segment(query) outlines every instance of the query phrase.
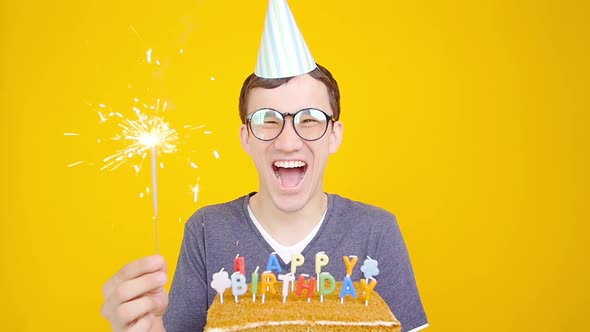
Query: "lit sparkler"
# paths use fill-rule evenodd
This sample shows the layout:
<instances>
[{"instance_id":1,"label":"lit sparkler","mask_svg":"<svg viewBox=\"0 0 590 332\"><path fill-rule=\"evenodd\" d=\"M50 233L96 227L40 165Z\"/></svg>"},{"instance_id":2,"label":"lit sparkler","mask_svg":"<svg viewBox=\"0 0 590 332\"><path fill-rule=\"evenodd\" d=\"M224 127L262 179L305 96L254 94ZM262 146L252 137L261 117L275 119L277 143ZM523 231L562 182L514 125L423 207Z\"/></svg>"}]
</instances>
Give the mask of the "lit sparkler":
<instances>
[{"instance_id":1,"label":"lit sparkler","mask_svg":"<svg viewBox=\"0 0 590 332\"><path fill-rule=\"evenodd\" d=\"M104 158L100 164L100 170L114 171L127 164L131 164L137 175L140 173L146 160L150 156L151 166L151 176L152 186L146 188L145 194L152 194L153 204L156 247L156 252L159 252L158 225L158 192L157 167L164 168L163 162L158 163L158 157L167 154L172 154L176 152L181 139L187 131L202 130L202 134L210 135L211 131L203 129L205 125L186 125L179 128L183 136L165 120L164 115L167 109L168 103L158 98L155 104L142 102L139 98L133 98L132 113L126 112L119 112L102 103L97 105L86 103L96 111L99 118L99 123L116 123L116 132L115 136L109 135L111 141L119 142L121 146L113 153ZM146 48L145 58L141 63L147 64L151 66L160 66L160 62L151 48ZM200 176L190 189L195 203L198 199ZM95 163L80 160L67 164L69 168L84 164L95 167ZM129 26L130 30L138 37L142 44L147 45L133 26ZM188 158L188 165L196 170L200 167ZM73 132L66 132L63 136L80 136L80 134ZM219 153L213 149L214 158L219 159ZM97 139L97 143L103 143L105 136ZM180 54L184 54L184 49L180 49ZM139 195L144 198L144 191ZM128 88L133 87L130 82Z\"/></svg>"},{"instance_id":2,"label":"lit sparkler","mask_svg":"<svg viewBox=\"0 0 590 332\"><path fill-rule=\"evenodd\" d=\"M137 98L133 98L132 116L126 116L121 112L117 112L103 103L97 106L88 105L96 110L101 125L115 121L117 132L109 139L120 143L123 147L102 159L100 170L115 171L125 164L129 163L138 175L140 173L148 156L151 162L151 176L152 186L146 188L145 193L152 195L153 212L156 246L156 252L159 252L158 219L159 221L157 167L164 168L164 163L158 164L158 156L177 152L177 148L182 135L167 122L164 116L168 106L167 102L157 98L155 105L150 105L142 102ZM212 135L211 130L204 130L205 125L186 125L181 127L181 133L203 129L202 135ZM198 199L200 177L198 177L195 185L190 188L195 203ZM200 167L193 161L188 158L188 165L195 170ZM85 162L80 160L66 166L70 167L78 166ZM81 136L77 133L66 132L63 136ZM214 158L219 159L219 153L213 149ZM98 143L102 143L104 139L98 139ZM139 197L145 197L143 191Z\"/></svg>"},{"instance_id":3,"label":"lit sparkler","mask_svg":"<svg viewBox=\"0 0 590 332\"><path fill-rule=\"evenodd\" d=\"M152 166L156 165L155 159L158 153L167 154L176 152L177 148L178 133L164 119L161 114L166 111L167 103L162 103L158 98L155 108L150 107L144 104L143 107L149 109L154 109L156 115L148 115L136 106L132 109L136 118L126 118L121 113L115 112L111 112L106 116L99 111L99 116L103 122L112 117L118 117L120 122L116 125L121 128L121 132L111 139L116 140L125 140L128 144L126 147L117 151L103 160L104 164L101 169L115 170L122 165L139 157L141 162L134 166L137 173L141 170L141 166L146 158L149 152L151 152L152 158ZM106 108L102 103L99 107Z\"/></svg>"},{"instance_id":4,"label":"lit sparkler","mask_svg":"<svg viewBox=\"0 0 590 332\"><path fill-rule=\"evenodd\" d=\"M126 147L117 151L103 160L104 164L100 170L110 169L115 170L127 162L140 158L140 163L134 165L136 173L140 171L144 161L149 154L151 157L151 174L152 184L153 214L155 231L156 251L159 253L158 206L157 158L159 153L164 154L174 153L177 149L176 143L178 139L178 134L160 114L166 111L167 103L158 99L155 107L150 107L143 105L145 108L154 110L155 115L149 115L143 112L136 105L132 109L136 117L132 118L126 118L122 114L115 112L111 112L106 116L99 111L101 122L113 117L119 118L120 122L116 125L121 128L121 132L112 139L117 140L123 140L127 143ZM100 106L105 107L102 103Z\"/></svg>"}]
</instances>

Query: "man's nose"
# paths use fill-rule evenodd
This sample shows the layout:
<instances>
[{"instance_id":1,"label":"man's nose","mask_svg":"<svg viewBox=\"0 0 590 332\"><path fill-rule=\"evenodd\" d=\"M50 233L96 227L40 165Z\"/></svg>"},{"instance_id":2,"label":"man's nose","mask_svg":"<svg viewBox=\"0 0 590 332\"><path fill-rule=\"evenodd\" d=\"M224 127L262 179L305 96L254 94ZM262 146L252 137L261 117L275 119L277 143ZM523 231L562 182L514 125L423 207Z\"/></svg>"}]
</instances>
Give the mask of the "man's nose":
<instances>
[{"instance_id":1,"label":"man's nose","mask_svg":"<svg viewBox=\"0 0 590 332\"><path fill-rule=\"evenodd\" d=\"M302 144L303 144L302 140L296 132L294 126L293 118L290 116L285 118L284 128L279 136L275 140L275 147L280 150L288 152L300 150Z\"/></svg>"}]
</instances>

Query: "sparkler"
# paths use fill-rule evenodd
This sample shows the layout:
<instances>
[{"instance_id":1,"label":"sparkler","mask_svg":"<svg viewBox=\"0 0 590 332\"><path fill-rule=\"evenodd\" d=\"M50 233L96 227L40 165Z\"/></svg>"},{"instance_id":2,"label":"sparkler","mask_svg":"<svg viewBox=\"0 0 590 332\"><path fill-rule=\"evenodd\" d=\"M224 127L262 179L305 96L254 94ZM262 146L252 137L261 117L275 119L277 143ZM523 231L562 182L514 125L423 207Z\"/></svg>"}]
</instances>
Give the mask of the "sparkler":
<instances>
[{"instance_id":1,"label":"sparkler","mask_svg":"<svg viewBox=\"0 0 590 332\"><path fill-rule=\"evenodd\" d=\"M102 161L106 163L100 170L108 169L113 170L118 168L125 163L139 157L141 161L135 168L136 172L140 171L144 160L151 154L151 172L153 207L153 214L155 233L156 252L159 252L158 207L157 157L159 153L165 154L174 153L177 149L176 143L178 139L178 132L170 126L159 113L166 112L167 102L161 103L159 98L155 107L155 115L150 116L142 111L136 106L132 107L136 117L132 119L123 117L120 113L110 112L107 117L117 116L121 121L117 124L121 129L121 133L113 138L115 140L124 140L129 144L123 150L122 148ZM99 112L102 121L109 119ZM146 104L144 107L149 108Z\"/></svg>"},{"instance_id":2,"label":"sparkler","mask_svg":"<svg viewBox=\"0 0 590 332\"><path fill-rule=\"evenodd\" d=\"M158 163L158 158L166 154L172 154L176 152L182 135L166 121L164 114L167 110L168 103L161 99L155 99L155 103L145 103L138 98L133 98L132 113L115 111L105 104L94 105L87 103L90 107L96 111L101 124L116 122L116 134L109 137L111 141L119 142L121 146L113 153L104 158L100 164L100 170L114 171L127 164L131 164L137 175L141 172L144 164L149 156L151 167L151 189L146 187L146 194L151 192L152 198L156 253L159 252L159 245L158 224L159 218L158 195L158 177L157 170L158 166L163 167L163 163ZM140 62L150 67L162 65L150 47L145 51L145 59ZM200 176L191 188L191 193L195 203L198 199ZM203 129L205 125L186 125L178 128L184 134L189 130ZM68 164L67 167L73 167L81 165L86 161L79 160ZM145 46L145 43L133 26L129 26L131 30ZM196 170L199 166L188 158L187 160L190 167ZM64 136L80 136L80 134L73 132L65 132ZM220 159L218 151L213 149L213 154L216 159ZM212 131L204 130L200 133L210 135ZM106 139L102 137L98 139L98 143L102 143ZM95 162L86 163L91 166L95 166ZM180 49L180 55L184 53L184 49ZM128 88L133 87L130 82ZM145 196L142 191L140 197Z\"/></svg>"},{"instance_id":3,"label":"sparkler","mask_svg":"<svg viewBox=\"0 0 590 332\"><path fill-rule=\"evenodd\" d=\"M101 124L115 121L117 132L109 139L120 143L124 146L103 159L100 171L115 171L130 162L137 175L141 172L146 160L149 156L151 167L151 189L146 187L146 192L152 194L153 215L155 235L156 252L159 252L159 233L158 228L159 215L157 166L163 167L163 163L158 164L158 156L177 152L181 137L180 133L167 122L164 115L167 109L167 102L157 98L155 106L140 102L139 98L135 98L131 116L125 116L122 112L117 112L104 104L100 104L95 108ZM200 176L196 183L191 189L195 203L198 199ZM193 131L199 129L204 129L205 125L185 125L180 129ZM187 164L194 169L198 169L198 165L189 159ZM65 132L64 136L75 137L81 134L70 132ZM71 167L81 165L84 161L78 161L67 165ZM203 130L201 134L208 135L213 134L210 130ZM219 153L213 149L214 158L219 159ZM104 139L99 139L97 143L102 143Z\"/></svg>"}]
</instances>

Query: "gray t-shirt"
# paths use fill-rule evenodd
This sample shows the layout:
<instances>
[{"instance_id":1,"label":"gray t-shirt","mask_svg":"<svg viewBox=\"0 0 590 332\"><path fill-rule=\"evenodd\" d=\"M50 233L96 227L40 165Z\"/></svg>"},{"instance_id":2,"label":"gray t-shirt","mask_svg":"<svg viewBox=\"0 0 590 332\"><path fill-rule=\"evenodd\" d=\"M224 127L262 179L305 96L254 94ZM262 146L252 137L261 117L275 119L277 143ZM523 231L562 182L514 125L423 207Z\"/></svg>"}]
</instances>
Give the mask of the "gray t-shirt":
<instances>
[{"instance_id":1,"label":"gray t-shirt","mask_svg":"<svg viewBox=\"0 0 590 332\"><path fill-rule=\"evenodd\" d=\"M367 255L378 261L379 274L375 277L378 282L375 289L389 305L406 332L427 324L426 316L419 296L407 250L394 215L383 209L351 200L332 194L328 194L328 207L323 224L316 235L301 253L305 258L305 263L297 268L296 276L303 272L315 277L315 254L322 251L330 258L329 262L322 270L330 273L338 281L342 281L347 272L342 256L356 255L360 258L353 271L352 280L357 281L364 277L360 269ZM183 241L169 297L169 305L163 321L168 332L183 331L202 331L206 322L207 311L217 292L210 287L212 275L223 268L231 274L234 270L234 260L237 254L245 258L247 279L249 283L251 273L260 265L260 272L266 269L272 247L266 242L249 217L247 208L250 194L227 203L200 208L186 223ZM285 264L278 258L284 273L290 272L290 265ZM231 300L231 288L226 291L226 299Z\"/></svg>"}]
</instances>

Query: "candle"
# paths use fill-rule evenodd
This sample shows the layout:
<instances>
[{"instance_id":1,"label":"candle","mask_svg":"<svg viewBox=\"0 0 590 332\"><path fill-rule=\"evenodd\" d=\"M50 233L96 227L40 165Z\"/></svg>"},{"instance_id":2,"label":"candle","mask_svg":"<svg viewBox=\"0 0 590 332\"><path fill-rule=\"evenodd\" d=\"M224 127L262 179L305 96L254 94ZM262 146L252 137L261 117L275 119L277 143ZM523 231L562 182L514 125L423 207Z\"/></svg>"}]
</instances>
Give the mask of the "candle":
<instances>
[{"instance_id":1,"label":"candle","mask_svg":"<svg viewBox=\"0 0 590 332\"><path fill-rule=\"evenodd\" d=\"M365 258L363 265L361 266L361 270L367 280L371 279L372 277L377 275L379 274L378 263L375 259L371 259L368 255L366 260Z\"/></svg>"},{"instance_id":2,"label":"candle","mask_svg":"<svg viewBox=\"0 0 590 332\"><path fill-rule=\"evenodd\" d=\"M244 257L239 257L239 253L234 260L234 270L235 272L239 272L243 275L246 276L245 261Z\"/></svg>"},{"instance_id":3,"label":"candle","mask_svg":"<svg viewBox=\"0 0 590 332\"><path fill-rule=\"evenodd\" d=\"M357 296L356 291L353 284L351 277L348 275L344 278L343 282L342 287L340 294L341 304L345 303L344 302L345 295L349 295L356 299Z\"/></svg>"},{"instance_id":4,"label":"candle","mask_svg":"<svg viewBox=\"0 0 590 332\"><path fill-rule=\"evenodd\" d=\"M346 275L352 276L352 271L358 260L358 257L354 255L351 255L347 256L343 256L343 258L346 268Z\"/></svg>"},{"instance_id":5,"label":"candle","mask_svg":"<svg viewBox=\"0 0 590 332\"><path fill-rule=\"evenodd\" d=\"M251 279L251 285L252 299L254 303L256 300L256 296L258 289L258 274L259 266L257 266L255 270L252 274Z\"/></svg>"},{"instance_id":6,"label":"candle","mask_svg":"<svg viewBox=\"0 0 590 332\"><path fill-rule=\"evenodd\" d=\"M297 267L302 266L304 263L305 259L303 255L299 253L295 254L293 254L291 262L291 272L294 276L295 275ZM295 282L291 283L291 291L295 290L294 289L294 283Z\"/></svg>"},{"instance_id":7,"label":"candle","mask_svg":"<svg viewBox=\"0 0 590 332\"><path fill-rule=\"evenodd\" d=\"M226 289L230 287L231 287L231 280L230 280L228 272L224 271L224 267L218 272L213 274L212 282L211 283L211 287L217 291L220 296L220 303L223 303L223 294L225 290Z\"/></svg>"},{"instance_id":8,"label":"candle","mask_svg":"<svg viewBox=\"0 0 590 332\"><path fill-rule=\"evenodd\" d=\"M282 288L283 303L286 303L286 297L288 296L289 290L289 283L293 284L293 282L295 279L295 277L293 273L289 273L287 274L280 274L278 277L279 280L283 281Z\"/></svg>"},{"instance_id":9,"label":"candle","mask_svg":"<svg viewBox=\"0 0 590 332\"><path fill-rule=\"evenodd\" d=\"M316 281L317 280L313 277L310 278L309 282L305 283L305 278L309 276L310 275L304 274L300 274L298 278L297 285L297 290L296 292L297 296L301 296L303 289L307 290L308 303L309 302L310 302L314 292Z\"/></svg>"},{"instance_id":10,"label":"candle","mask_svg":"<svg viewBox=\"0 0 590 332\"><path fill-rule=\"evenodd\" d=\"M329 263L329 258L323 251L321 252L316 253L315 260L315 271L318 279L321 272L321 268ZM318 292L319 290L319 283L318 285Z\"/></svg>"},{"instance_id":11,"label":"candle","mask_svg":"<svg viewBox=\"0 0 590 332\"><path fill-rule=\"evenodd\" d=\"M279 263L276 252L272 252L269 256L269 258L266 270L271 272L273 271L278 273L282 273L282 269Z\"/></svg>"},{"instance_id":12,"label":"candle","mask_svg":"<svg viewBox=\"0 0 590 332\"><path fill-rule=\"evenodd\" d=\"M365 305L368 305L368 301L377 283L377 280L373 278L370 278L370 281L366 279L361 279L361 286L364 292Z\"/></svg>"},{"instance_id":13,"label":"candle","mask_svg":"<svg viewBox=\"0 0 590 332\"><path fill-rule=\"evenodd\" d=\"M319 282L320 302L323 303L323 299L324 295L329 295L333 293L336 287L336 282L334 277L328 272L322 272L320 275ZM328 285L326 288L326 283L328 283Z\"/></svg>"},{"instance_id":14,"label":"candle","mask_svg":"<svg viewBox=\"0 0 590 332\"><path fill-rule=\"evenodd\" d=\"M265 296L268 291L272 294L276 294L276 291L274 286L276 282L276 276L270 271L264 271L261 276L260 287L260 291L262 295L262 303L266 302L265 301Z\"/></svg>"},{"instance_id":15,"label":"candle","mask_svg":"<svg viewBox=\"0 0 590 332\"><path fill-rule=\"evenodd\" d=\"M247 285L245 276L239 272L234 272L231 276L231 280L232 294L234 295L234 299L237 304L238 302L238 296L245 294L247 290Z\"/></svg>"},{"instance_id":16,"label":"candle","mask_svg":"<svg viewBox=\"0 0 590 332\"><path fill-rule=\"evenodd\" d=\"M295 274L296 272L297 267L302 266L305 260L304 256L302 254L298 253L294 254L293 254L291 262L291 273Z\"/></svg>"}]
</instances>

